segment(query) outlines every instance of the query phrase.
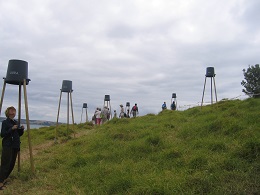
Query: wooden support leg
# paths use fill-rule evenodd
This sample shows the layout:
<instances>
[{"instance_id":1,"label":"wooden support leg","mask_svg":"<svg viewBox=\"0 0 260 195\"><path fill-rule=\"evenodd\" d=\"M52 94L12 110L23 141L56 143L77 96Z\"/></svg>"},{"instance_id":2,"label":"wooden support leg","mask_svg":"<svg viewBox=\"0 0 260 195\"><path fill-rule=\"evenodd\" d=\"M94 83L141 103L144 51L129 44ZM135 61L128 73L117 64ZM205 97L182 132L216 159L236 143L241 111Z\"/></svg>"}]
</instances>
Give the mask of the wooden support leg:
<instances>
[{"instance_id":1,"label":"wooden support leg","mask_svg":"<svg viewBox=\"0 0 260 195\"><path fill-rule=\"evenodd\" d=\"M70 101L71 105L72 119L72 126L74 137L75 139L74 125L74 115L73 110L72 97L72 92L70 92Z\"/></svg>"},{"instance_id":2,"label":"wooden support leg","mask_svg":"<svg viewBox=\"0 0 260 195\"><path fill-rule=\"evenodd\" d=\"M56 123L55 136L55 144L57 142L57 138L58 138L57 134L58 124L59 115L60 109L61 100L62 94L62 90L60 93L59 103L58 108L57 119Z\"/></svg>"},{"instance_id":3,"label":"wooden support leg","mask_svg":"<svg viewBox=\"0 0 260 195\"><path fill-rule=\"evenodd\" d=\"M21 124L21 84L19 84L19 90L18 105L18 126L22 125ZM21 169L20 162L20 151L19 151L17 156L18 158L18 171L19 173Z\"/></svg>"},{"instance_id":4,"label":"wooden support leg","mask_svg":"<svg viewBox=\"0 0 260 195\"><path fill-rule=\"evenodd\" d=\"M80 123L82 123L82 117L83 113L83 109L82 107L81 119Z\"/></svg>"},{"instance_id":5,"label":"wooden support leg","mask_svg":"<svg viewBox=\"0 0 260 195\"><path fill-rule=\"evenodd\" d=\"M206 76L205 78L204 85L202 99L201 106L202 108L204 96L205 90L206 80Z\"/></svg>"},{"instance_id":6,"label":"wooden support leg","mask_svg":"<svg viewBox=\"0 0 260 195\"><path fill-rule=\"evenodd\" d=\"M217 103L217 94L215 81L215 77L213 77L214 83L215 93L216 101Z\"/></svg>"},{"instance_id":7,"label":"wooden support leg","mask_svg":"<svg viewBox=\"0 0 260 195\"><path fill-rule=\"evenodd\" d=\"M29 115L28 106L27 96L26 85L26 80L25 78L23 83L24 91L24 98L25 106L26 118L27 126L28 142L30 156L31 170L34 175L35 171L33 159L32 148L31 144L30 129Z\"/></svg>"},{"instance_id":8,"label":"wooden support leg","mask_svg":"<svg viewBox=\"0 0 260 195\"><path fill-rule=\"evenodd\" d=\"M88 122L88 118L87 107L86 110L86 122Z\"/></svg>"},{"instance_id":9,"label":"wooden support leg","mask_svg":"<svg viewBox=\"0 0 260 195\"><path fill-rule=\"evenodd\" d=\"M4 96L6 85L6 81L4 81L4 85L3 86L1 98L0 107L0 116L1 114L2 107Z\"/></svg>"},{"instance_id":10,"label":"wooden support leg","mask_svg":"<svg viewBox=\"0 0 260 195\"><path fill-rule=\"evenodd\" d=\"M212 84L212 76L211 78L211 104L213 104L213 97Z\"/></svg>"},{"instance_id":11,"label":"wooden support leg","mask_svg":"<svg viewBox=\"0 0 260 195\"><path fill-rule=\"evenodd\" d=\"M112 118L111 105L109 100L109 102L110 114L110 118ZM107 105L107 107L108 107L108 106Z\"/></svg>"},{"instance_id":12,"label":"wooden support leg","mask_svg":"<svg viewBox=\"0 0 260 195\"><path fill-rule=\"evenodd\" d=\"M67 138L69 135L69 93L68 91L67 98Z\"/></svg>"}]
</instances>

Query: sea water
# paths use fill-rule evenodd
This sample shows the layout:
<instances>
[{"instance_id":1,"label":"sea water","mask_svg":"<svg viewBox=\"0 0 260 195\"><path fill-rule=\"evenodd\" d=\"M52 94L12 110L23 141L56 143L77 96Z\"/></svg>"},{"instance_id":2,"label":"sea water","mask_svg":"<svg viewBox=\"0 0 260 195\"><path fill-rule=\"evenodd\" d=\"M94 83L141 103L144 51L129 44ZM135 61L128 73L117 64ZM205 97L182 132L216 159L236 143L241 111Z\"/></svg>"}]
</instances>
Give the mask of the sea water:
<instances>
[{"instance_id":1,"label":"sea water","mask_svg":"<svg viewBox=\"0 0 260 195\"><path fill-rule=\"evenodd\" d=\"M49 126L41 125L30 124L30 129L39 129L41 127L47 127ZM25 124L20 124L23 125L25 127L25 131L27 129L27 125ZM2 122L0 122L0 129L2 126Z\"/></svg>"}]
</instances>

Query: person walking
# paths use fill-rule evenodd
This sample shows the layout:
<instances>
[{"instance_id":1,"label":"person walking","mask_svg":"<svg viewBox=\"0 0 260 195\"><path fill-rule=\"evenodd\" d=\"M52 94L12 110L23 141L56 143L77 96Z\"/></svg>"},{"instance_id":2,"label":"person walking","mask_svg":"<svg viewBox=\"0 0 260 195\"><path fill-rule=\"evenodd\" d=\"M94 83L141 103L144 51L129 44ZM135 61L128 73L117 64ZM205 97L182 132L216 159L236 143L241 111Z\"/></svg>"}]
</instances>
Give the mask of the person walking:
<instances>
[{"instance_id":1,"label":"person walking","mask_svg":"<svg viewBox=\"0 0 260 195\"><path fill-rule=\"evenodd\" d=\"M134 103L136 104L132 107L131 112L133 116L133 117L137 117L135 116L139 113L138 110L137 103Z\"/></svg>"},{"instance_id":2,"label":"person walking","mask_svg":"<svg viewBox=\"0 0 260 195\"><path fill-rule=\"evenodd\" d=\"M20 136L22 136L24 132L24 126L19 127L17 122L14 118L16 114L16 110L13 106L6 108L5 114L7 118L2 122L1 134L2 140L2 153L1 158L0 179L0 190L3 190L7 179L11 173L15 165L16 160L18 152L20 151Z\"/></svg>"},{"instance_id":3,"label":"person walking","mask_svg":"<svg viewBox=\"0 0 260 195\"><path fill-rule=\"evenodd\" d=\"M113 118L117 118L117 114L115 109L114 111L114 115Z\"/></svg>"},{"instance_id":4,"label":"person walking","mask_svg":"<svg viewBox=\"0 0 260 195\"><path fill-rule=\"evenodd\" d=\"M120 111L119 118L124 118L124 113L125 115L124 111L124 108L122 104L120 106Z\"/></svg>"},{"instance_id":5,"label":"person walking","mask_svg":"<svg viewBox=\"0 0 260 195\"><path fill-rule=\"evenodd\" d=\"M95 126L96 124L96 116L94 112L94 115L92 117L92 122Z\"/></svg>"},{"instance_id":6,"label":"person walking","mask_svg":"<svg viewBox=\"0 0 260 195\"><path fill-rule=\"evenodd\" d=\"M167 109L166 103L165 101L162 105L162 111L166 109Z\"/></svg>"},{"instance_id":7,"label":"person walking","mask_svg":"<svg viewBox=\"0 0 260 195\"><path fill-rule=\"evenodd\" d=\"M108 110L107 106L104 106L102 112L101 110L101 114L102 118L101 116L102 120L102 124L103 124L109 120L110 114L109 110Z\"/></svg>"},{"instance_id":8,"label":"person walking","mask_svg":"<svg viewBox=\"0 0 260 195\"><path fill-rule=\"evenodd\" d=\"M110 120L111 114L110 110L111 109L107 108L108 112L108 117L107 115L108 120Z\"/></svg>"},{"instance_id":9,"label":"person walking","mask_svg":"<svg viewBox=\"0 0 260 195\"><path fill-rule=\"evenodd\" d=\"M128 107L126 117L129 118L130 118L130 111Z\"/></svg>"},{"instance_id":10,"label":"person walking","mask_svg":"<svg viewBox=\"0 0 260 195\"><path fill-rule=\"evenodd\" d=\"M176 105L174 100L171 105L171 110L176 110Z\"/></svg>"},{"instance_id":11,"label":"person walking","mask_svg":"<svg viewBox=\"0 0 260 195\"><path fill-rule=\"evenodd\" d=\"M97 108L95 112L96 120L96 125L100 125L101 123L101 109L99 108Z\"/></svg>"}]
</instances>

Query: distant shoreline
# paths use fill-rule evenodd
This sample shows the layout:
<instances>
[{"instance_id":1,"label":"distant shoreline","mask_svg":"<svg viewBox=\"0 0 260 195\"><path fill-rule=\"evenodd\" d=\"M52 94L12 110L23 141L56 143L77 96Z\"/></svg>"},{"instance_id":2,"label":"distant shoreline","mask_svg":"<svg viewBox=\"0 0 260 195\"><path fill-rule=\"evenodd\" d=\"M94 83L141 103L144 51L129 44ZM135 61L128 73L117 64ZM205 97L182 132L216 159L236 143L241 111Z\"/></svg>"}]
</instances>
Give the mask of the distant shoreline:
<instances>
[{"instance_id":1,"label":"distant shoreline","mask_svg":"<svg viewBox=\"0 0 260 195\"><path fill-rule=\"evenodd\" d=\"M30 125L46 126L51 126L56 125L56 122L49 121L39 120L30 120ZM26 120L25 119L21 119L21 124L26 124ZM1 122L7 118L5 117L0 117L0 122ZM16 118L15 120L17 120Z\"/></svg>"},{"instance_id":2,"label":"distant shoreline","mask_svg":"<svg viewBox=\"0 0 260 195\"><path fill-rule=\"evenodd\" d=\"M38 129L42 127L50 127L46 125L30 124L30 125L30 129ZM26 123L21 123L21 125L23 125L25 129L26 131L27 129L27 127ZM2 123L1 121L0 124L0 130L1 132Z\"/></svg>"}]
</instances>

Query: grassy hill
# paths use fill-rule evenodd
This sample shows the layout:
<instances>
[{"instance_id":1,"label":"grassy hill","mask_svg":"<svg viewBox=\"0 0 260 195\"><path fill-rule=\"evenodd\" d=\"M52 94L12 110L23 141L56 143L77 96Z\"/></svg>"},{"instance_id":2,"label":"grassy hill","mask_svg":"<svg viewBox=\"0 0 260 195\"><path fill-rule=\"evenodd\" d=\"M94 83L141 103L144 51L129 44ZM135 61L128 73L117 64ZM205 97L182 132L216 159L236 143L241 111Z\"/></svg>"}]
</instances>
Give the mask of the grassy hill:
<instances>
[{"instance_id":1,"label":"grassy hill","mask_svg":"<svg viewBox=\"0 0 260 195\"><path fill-rule=\"evenodd\" d=\"M23 135L22 148L22 171L18 174L16 170L12 173L12 182L3 193L8 194L260 194L260 99L250 99L243 101L238 100L230 101L222 101L211 106L197 107L184 111L174 111L166 110L156 115L151 114L133 119L113 119L103 126L95 127L88 123L75 125L76 138L66 138L66 126L59 126L59 143L54 145L54 127L33 130L32 135L34 150L34 160L36 168L36 174L31 176L27 145L27 137Z\"/></svg>"}]
</instances>

